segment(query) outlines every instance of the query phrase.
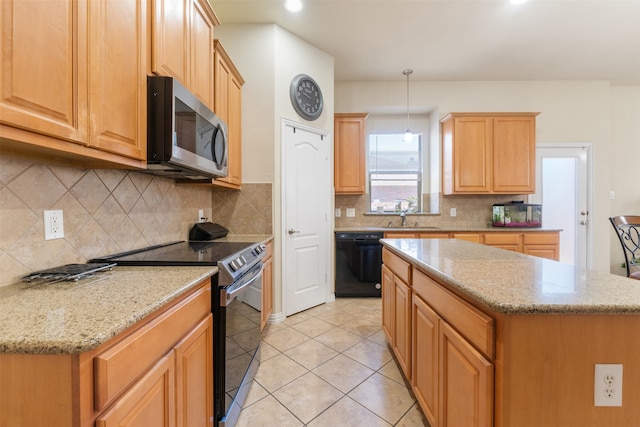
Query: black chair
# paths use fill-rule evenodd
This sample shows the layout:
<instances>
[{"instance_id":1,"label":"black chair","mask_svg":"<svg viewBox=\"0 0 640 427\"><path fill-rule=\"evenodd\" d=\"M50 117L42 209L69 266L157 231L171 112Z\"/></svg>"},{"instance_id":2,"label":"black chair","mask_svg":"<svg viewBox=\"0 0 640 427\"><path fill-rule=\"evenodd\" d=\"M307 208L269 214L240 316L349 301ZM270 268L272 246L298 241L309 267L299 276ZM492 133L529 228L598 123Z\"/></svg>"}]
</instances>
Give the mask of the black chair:
<instances>
[{"instance_id":1,"label":"black chair","mask_svg":"<svg viewBox=\"0 0 640 427\"><path fill-rule=\"evenodd\" d=\"M640 215L628 215L622 216L609 217L610 221L616 232L622 247L625 259L627 277L640 280Z\"/></svg>"}]
</instances>

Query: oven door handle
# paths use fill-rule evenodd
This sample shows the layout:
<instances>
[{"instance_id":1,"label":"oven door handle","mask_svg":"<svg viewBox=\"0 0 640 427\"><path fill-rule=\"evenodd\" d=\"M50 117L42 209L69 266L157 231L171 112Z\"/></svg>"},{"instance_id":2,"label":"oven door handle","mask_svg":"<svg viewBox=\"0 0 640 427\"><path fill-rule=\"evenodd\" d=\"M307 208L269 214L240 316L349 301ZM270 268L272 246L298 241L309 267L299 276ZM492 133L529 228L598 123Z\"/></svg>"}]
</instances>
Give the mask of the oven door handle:
<instances>
[{"instance_id":1,"label":"oven door handle","mask_svg":"<svg viewBox=\"0 0 640 427\"><path fill-rule=\"evenodd\" d=\"M262 280L262 271L263 267L261 262L257 273L255 273L253 277L245 283L229 292L227 289L220 289L220 306L225 307L229 305L237 296L247 290L246 288L259 279Z\"/></svg>"}]
</instances>

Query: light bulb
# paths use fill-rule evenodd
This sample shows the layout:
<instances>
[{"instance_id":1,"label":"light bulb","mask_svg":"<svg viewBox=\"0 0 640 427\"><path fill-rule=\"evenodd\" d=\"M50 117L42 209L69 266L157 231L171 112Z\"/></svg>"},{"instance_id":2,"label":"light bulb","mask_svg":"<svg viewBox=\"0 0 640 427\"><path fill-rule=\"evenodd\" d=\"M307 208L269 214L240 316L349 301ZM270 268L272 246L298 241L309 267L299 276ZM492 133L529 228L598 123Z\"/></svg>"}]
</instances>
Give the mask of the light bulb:
<instances>
[{"instance_id":1,"label":"light bulb","mask_svg":"<svg viewBox=\"0 0 640 427\"><path fill-rule=\"evenodd\" d=\"M409 129L407 129L403 137L403 142L404 142L408 143L413 141L413 135Z\"/></svg>"},{"instance_id":2,"label":"light bulb","mask_svg":"<svg viewBox=\"0 0 640 427\"><path fill-rule=\"evenodd\" d=\"M286 0L285 3L285 8L289 11L295 13L302 11L303 5L301 0Z\"/></svg>"}]
</instances>

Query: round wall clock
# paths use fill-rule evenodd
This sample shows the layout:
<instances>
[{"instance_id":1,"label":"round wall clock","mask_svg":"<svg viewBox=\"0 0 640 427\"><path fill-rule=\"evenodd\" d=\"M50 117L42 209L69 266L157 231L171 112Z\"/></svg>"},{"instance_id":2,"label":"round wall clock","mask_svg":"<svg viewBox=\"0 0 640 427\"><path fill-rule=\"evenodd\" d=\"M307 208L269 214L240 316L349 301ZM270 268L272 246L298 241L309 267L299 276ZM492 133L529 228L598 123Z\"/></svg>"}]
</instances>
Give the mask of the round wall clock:
<instances>
[{"instance_id":1,"label":"round wall clock","mask_svg":"<svg viewBox=\"0 0 640 427\"><path fill-rule=\"evenodd\" d=\"M299 115L308 120L315 120L321 115L323 108L323 97L319 86L310 76L303 74L299 74L292 80L290 88L290 96L293 107Z\"/></svg>"}]
</instances>

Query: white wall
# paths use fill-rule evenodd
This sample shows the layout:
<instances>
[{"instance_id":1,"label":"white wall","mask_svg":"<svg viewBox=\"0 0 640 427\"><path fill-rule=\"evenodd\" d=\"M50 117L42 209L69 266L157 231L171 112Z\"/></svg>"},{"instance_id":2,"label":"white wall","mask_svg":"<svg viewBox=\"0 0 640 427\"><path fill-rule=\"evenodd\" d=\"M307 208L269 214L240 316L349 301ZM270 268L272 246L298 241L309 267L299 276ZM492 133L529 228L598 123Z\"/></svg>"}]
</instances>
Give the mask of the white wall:
<instances>
[{"instance_id":1,"label":"white wall","mask_svg":"<svg viewBox=\"0 0 640 427\"><path fill-rule=\"evenodd\" d=\"M640 188L633 162L638 156L640 141L640 86L613 86L603 81L423 82L411 80L411 107L435 112L439 116L431 119L432 124L449 112L476 111L536 111L541 113L537 120L537 142L589 142L593 144L593 209L590 216L593 229L593 267L606 272L619 261L618 247L610 248L614 240L607 217L623 213L640 213ZM333 60L330 56L274 25L223 25L216 28L216 37L220 38L247 82L243 90L243 175L246 182L274 182L274 191L279 191L279 138L281 117L299 120L288 101L288 85L293 76L302 72L312 75L321 86L325 96L325 110L321 118L310 124L323 129L333 129L333 111L346 112L369 112L372 108L406 106L406 82L400 74L397 82L336 82L333 87ZM274 232L279 233L279 216L274 215ZM616 200L609 201L610 190L616 191ZM278 193L273 201L277 205L281 202Z\"/></svg>"},{"instance_id":2,"label":"white wall","mask_svg":"<svg viewBox=\"0 0 640 427\"><path fill-rule=\"evenodd\" d=\"M529 111L542 113L537 117L537 141L554 143L565 142L591 142L593 146L593 200L591 216L593 235L593 268L604 271L610 271L611 257L616 257L618 247L609 252L612 234L607 217L615 213L609 201L609 192L615 185L622 189L617 192L616 202L633 212L640 212L639 196L640 187L624 186L623 181L638 181L636 172L630 167L624 167L616 164L615 151L624 149L637 154L640 149L640 87L611 87L608 82L596 81L581 81L473 82L429 82L411 81L411 98L413 107L436 106L441 117L450 112L481 111ZM396 82L336 82L336 111L367 111L381 106L402 105L405 101L406 83L400 80Z\"/></svg>"},{"instance_id":3,"label":"white wall","mask_svg":"<svg viewBox=\"0 0 640 427\"><path fill-rule=\"evenodd\" d=\"M274 274L274 317L279 317L282 312L282 218L281 145L281 120L286 119L301 122L313 127L327 131L333 136L334 96L334 58L277 26L270 25L223 25L215 28L215 37L220 40L246 81L243 87L243 143L242 152L243 182L273 182ZM309 122L298 116L291 104L289 93L290 84L295 76L302 73L310 75L320 86L324 99L323 113L317 120ZM334 147L331 136L330 146Z\"/></svg>"}]
</instances>

